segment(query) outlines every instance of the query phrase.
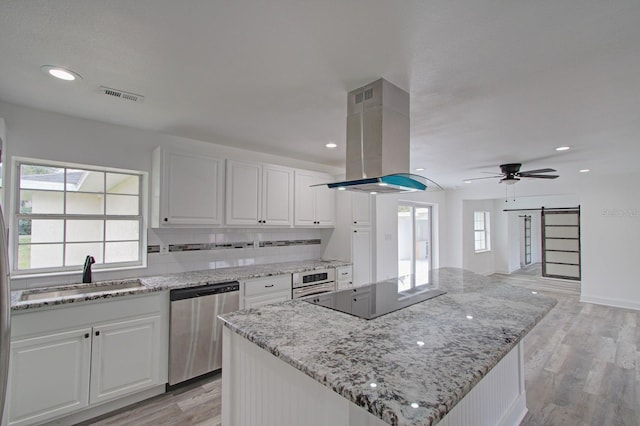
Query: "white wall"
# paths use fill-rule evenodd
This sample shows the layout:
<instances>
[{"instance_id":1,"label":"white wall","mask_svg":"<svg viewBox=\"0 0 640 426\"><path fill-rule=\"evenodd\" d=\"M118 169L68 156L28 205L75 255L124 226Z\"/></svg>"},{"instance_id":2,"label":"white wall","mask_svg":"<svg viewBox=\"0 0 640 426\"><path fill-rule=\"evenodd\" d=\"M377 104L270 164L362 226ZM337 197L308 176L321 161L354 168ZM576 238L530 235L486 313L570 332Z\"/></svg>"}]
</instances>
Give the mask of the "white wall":
<instances>
[{"instance_id":1,"label":"white wall","mask_svg":"<svg viewBox=\"0 0 640 426\"><path fill-rule=\"evenodd\" d=\"M638 282L638 269L637 264L640 260L640 173L606 177L589 177L581 188L580 197L581 205L582 301L636 309L640 309L640 286Z\"/></svg>"},{"instance_id":2,"label":"white wall","mask_svg":"<svg viewBox=\"0 0 640 426\"><path fill-rule=\"evenodd\" d=\"M233 159L256 161L336 174L341 170L314 163L189 139L48 112L0 102L0 115L6 123L6 152L3 156L5 167L9 168L12 157L16 156L141 171L151 173L152 151L158 146L181 149L193 153ZM299 246L175 253L164 256L153 254L148 255L148 268L115 272L96 272L96 279L114 279L138 275L147 275L207 268L317 258L323 256L324 244L305 247ZM218 229L177 229L173 230L149 230L148 244L174 244L234 241L253 241L257 239L320 239L326 244L327 233L321 230L307 229L275 229L271 230L241 229L226 230ZM22 279L12 279L13 289L76 282L80 279L80 273L72 275ZM3 207L8 205L10 191L4 191ZM6 188L10 188L10 173L6 172Z\"/></svg>"}]
</instances>

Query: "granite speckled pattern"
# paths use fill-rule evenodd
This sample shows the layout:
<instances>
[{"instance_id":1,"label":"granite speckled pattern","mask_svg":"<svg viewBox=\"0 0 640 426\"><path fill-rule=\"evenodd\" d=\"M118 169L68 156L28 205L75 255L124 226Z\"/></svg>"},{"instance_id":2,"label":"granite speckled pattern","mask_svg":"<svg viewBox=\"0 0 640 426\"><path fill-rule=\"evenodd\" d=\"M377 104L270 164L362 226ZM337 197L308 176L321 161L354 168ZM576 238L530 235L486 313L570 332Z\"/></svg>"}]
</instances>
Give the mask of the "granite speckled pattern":
<instances>
[{"instance_id":1,"label":"granite speckled pattern","mask_svg":"<svg viewBox=\"0 0 640 426\"><path fill-rule=\"evenodd\" d=\"M109 291L84 293L59 297L46 298L20 301L23 293L45 292L53 290L61 290L92 287L113 284L119 284L127 280L102 281L88 284L82 284L59 286L28 290L11 291L11 307L12 311L42 308L59 305L124 296L128 296L145 293L198 286L225 282L315 270L331 267L335 267L351 265L351 263L338 260L309 260L305 261L288 262L206 270L169 274L157 276L141 277L139 279L143 286L138 288L113 290Z\"/></svg>"},{"instance_id":2,"label":"granite speckled pattern","mask_svg":"<svg viewBox=\"0 0 640 426\"><path fill-rule=\"evenodd\" d=\"M557 303L554 298L509 285L503 281L455 268L444 268L433 271L433 283L447 294L371 320L362 319L298 300L225 314L221 317L229 328L391 425L433 425L446 415L544 316Z\"/></svg>"}]
</instances>

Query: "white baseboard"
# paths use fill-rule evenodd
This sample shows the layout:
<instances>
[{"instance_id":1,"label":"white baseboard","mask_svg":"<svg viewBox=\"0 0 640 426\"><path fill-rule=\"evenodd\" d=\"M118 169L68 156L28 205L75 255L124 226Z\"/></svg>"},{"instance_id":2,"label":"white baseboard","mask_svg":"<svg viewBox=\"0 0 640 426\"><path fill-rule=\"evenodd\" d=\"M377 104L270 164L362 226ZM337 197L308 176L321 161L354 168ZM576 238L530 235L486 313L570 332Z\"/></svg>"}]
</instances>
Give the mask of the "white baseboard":
<instances>
[{"instance_id":1,"label":"white baseboard","mask_svg":"<svg viewBox=\"0 0 640 426\"><path fill-rule=\"evenodd\" d=\"M603 305L620 308L631 309L636 310L640 310L640 302L637 302L626 300L607 298L593 297L589 296L581 295L580 300L581 302L588 303Z\"/></svg>"}]
</instances>

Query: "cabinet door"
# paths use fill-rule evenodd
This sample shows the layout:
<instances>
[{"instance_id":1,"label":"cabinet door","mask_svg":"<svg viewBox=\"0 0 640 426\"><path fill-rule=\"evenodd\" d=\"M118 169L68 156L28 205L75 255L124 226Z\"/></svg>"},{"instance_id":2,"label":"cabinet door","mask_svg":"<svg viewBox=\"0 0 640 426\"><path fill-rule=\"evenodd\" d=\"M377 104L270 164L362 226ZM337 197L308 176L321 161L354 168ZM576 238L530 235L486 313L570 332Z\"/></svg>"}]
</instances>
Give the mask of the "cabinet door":
<instances>
[{"instance_id":1,"label":"cabinet door","mask_svg":"<svg viewBox=\"0 0 640 426\"><path fill-rule=\"evenodd\" d=\"M9 425L31 424L72 412L88 406L91 354L91 328L86 328L43 336L16 340L11 343L9 388L7 393Z\"/></svg>"},{"instance_id":2,"label":"cabinet door","mask_svg":"<svg viewBox=\"0 0 640 426\"><path fill-rule=\"evenodd\" d=\"M261 218L262 166L256 163L241 162L232 160L227 160L226 181L226 223L229 225L258 225Z\"/></svg>"},{"instance_id":3,"label":"cabinet door","mask_svg":"<svg viewBox=\"0 0 640 426\"><path fill-rule=\"evenodd\" d=\"M270 293L257 296L244 297L244 305L243 309L254 308L265 305L282 302L291 299L291 291L282 291L278 292Z\"/></svg>"},{"instance_id":4,"label":"cabinet door","mask_svg":"<svg viewBox=\"0 0 640 426\"><path fill-rule=\"evenodd\" d=\"M354 286L360 286L368 284L372 282L372 261L373 257L372 238L372 234L370 228L352 229L352 251L353 273L353 280Z\"/></svg>"},{"instance_id":5,"label":"cabinet door","mask_svg":"<svg viewBox=\"0 0 640 426\"><path fill-rule=\"evenodd\" d=\"M290 226L293 224L293 170L282 167L268 165L264 165L262 175L262 210L261 219L263 225Z\"/></svg>"},{"instance_id":6,"label":"cabinet door","mask_svg":"<svg viewBox=\"0 0 640 426\"><path fill-rule=\"evenodd\" d=\"M315 209L316 198L314 188L310 186L316 183L315 175L313 173L304 171L295 171L295 226L311 226L315 225L316 218L315 213L316 207Z\"/></svg>"},{"instance_id":7,"label":"cabinet door","mask_svg":"<svg viewBox=\"0 0 640 426\"><path fill-rule=\"evenodd\" d=\"M222 224L223 182L223 160L169 151L164 151L162 158L163 165L162 169L161 210L160 226L183 225L218 225Z\"/></svg>"},{"instance_id":8,"label":"cabinet door","mask_svg":"<svg viewBox=\"0 0 640 426\"><path fill-rule=\"evenodd\" d=\"M356 226L371 226L372 197L368 194L364 193L351 192L351 196L352 224Z\"/></svg>"},{"instance_id":9,"label":"cabinet door","mask_svg":"<svg viewBox=\"0 0 640 426\"><path fill-rule=\"evenodd\" d=\"M148 317L97 326L93 327L93 341L91 371L90 403L94 404L115 398L159 384L160 316Z\"/></svg>"},{"instance_id":10,"label":"cabinet door","mask_svg":"<svg viewBox=\"0 0 640 426\"><path fill-rule=\"evenodd\" d=\"M325 185L312 188L315 192L316 220L319 225L329 226L334 225L335 211L335 204L336 190L330 189ZM316 184L329 183L333 180L331 176L322 174L316 176L315 182Z\"/></svg>"}]
</instances>

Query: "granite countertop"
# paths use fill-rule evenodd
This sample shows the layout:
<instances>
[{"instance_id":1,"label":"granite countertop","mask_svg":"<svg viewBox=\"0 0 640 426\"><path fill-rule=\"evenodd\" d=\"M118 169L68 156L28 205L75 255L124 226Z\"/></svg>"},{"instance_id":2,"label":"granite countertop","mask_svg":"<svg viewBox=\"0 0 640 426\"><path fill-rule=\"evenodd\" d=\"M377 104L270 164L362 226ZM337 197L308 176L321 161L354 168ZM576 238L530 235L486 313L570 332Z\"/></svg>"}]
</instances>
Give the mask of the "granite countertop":
<instances>
[{"instance_id":1,"label":"granite countertop","mask_svg":"<svg viewBox=\"0 0 640 426\"><path fill-rule=\"evenodd\" d=\"M138 278L141 285L133 288L95 292L91 292L91 287L115 285L133 280L129 279L106 281L102 281L86 284L66 285L26 290L11 291L11 311L18 311L41 308L74 303L154 292L174 289L185 288L217 283L308 271L332 267L337 267L351 265L351 263L338 260L309 260L303 261L276 263L228 268L224 268L142 277ZM29 300L20 300L24 293L43 293L51 291L61 291L78 288L87 289L87 293L82 293Z\"/></svg>"},{"instance_id":2,"label":"granite countertop","mask_svg":"<svg viewBox=\"0 0 640 426\"><path fill-rule=\"evenodd\" d=\"M371 320L362 319L299 300L295 300L221 315L226 326L391 425L432 425L443 417L532 329L557 302L554 298L509 285L502 279L482 276L456 268L444 268L433 271L433 284L448 293Z\"/></svg>"}]
</instances>

